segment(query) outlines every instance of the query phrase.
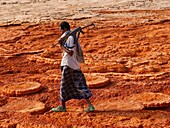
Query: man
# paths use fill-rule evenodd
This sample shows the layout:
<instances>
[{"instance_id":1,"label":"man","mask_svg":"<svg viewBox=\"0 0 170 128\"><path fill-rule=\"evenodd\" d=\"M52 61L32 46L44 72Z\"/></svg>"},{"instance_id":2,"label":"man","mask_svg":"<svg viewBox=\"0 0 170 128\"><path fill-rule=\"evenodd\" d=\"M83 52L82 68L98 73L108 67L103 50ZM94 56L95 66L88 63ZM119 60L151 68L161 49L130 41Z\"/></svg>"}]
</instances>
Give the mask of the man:
<instances>
[{"instance_id":1,"label":"man","mask_svg":"<svg viewBox=\"0 0 170 128\"><path fill-rule=\"evenodd\" d=\"M84 110L87 112L94 111L95 109L93 105L91 103L89 99L92 95L92 94L87 85L85 77L80 68L80 66L79 62L77 58L77 54L76 54L78 49L77 45L78 41L77 40L76 35L71 35L65 40L63 40L63 36L64 38L70 31L70 26L68 22L62 21L59 27L62 33L62 36L59 38L58 43L59 43L62 50L64 51L61 63L61 69L62 73L60 89L60 94L61 106L59 106L56 108L52 108L52 111L57 112L65 112L66 110L66 101L70 100L71 99L84 99L87 101L88 105L88 107Z\"/></svg>"}]
</instances>

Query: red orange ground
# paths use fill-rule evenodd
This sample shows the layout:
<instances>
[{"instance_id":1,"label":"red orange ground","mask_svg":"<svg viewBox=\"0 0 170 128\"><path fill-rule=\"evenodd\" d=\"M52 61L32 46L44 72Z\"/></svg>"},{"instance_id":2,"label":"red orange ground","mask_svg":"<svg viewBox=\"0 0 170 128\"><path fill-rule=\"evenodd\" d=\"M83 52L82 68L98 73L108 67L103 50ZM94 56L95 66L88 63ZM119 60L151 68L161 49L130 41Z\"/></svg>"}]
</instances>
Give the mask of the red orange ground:
<instances>
[{"instance_id":1,"label":"red orange ground","mask_svg":"<svg viewBox=\"0 0 170 128\"><path fill-rule=\"evenodd\" d=\"M60 35L58 28L59 21L54 22L37 24L25 24L14 26L5 26L0 28L0 87L10 83L29 81L32 81L41 83L43 90L38 93L22 96L30 100L35 100L43 102L46 106L46 112L38 114L22 113L7 111L0 113L0 127L11 127L24 128L28 127L41 128L70 127L117 127L140 127L138 128L145 127L166 127L170 126L170 107L147 110L146 109L133 111L129 110L124 111L120 110L103 111L99 110L92 113L85 113L81 111L86 107L85 101L70 100L67 104L68 108L68 112L62 113L53 113L49 112L50 108L59 105L59 90L60 76L61 74L59 65L61 58L61 50L57 47L51 48L51 44L57 41L57 39ZM127 11L123 12L101 11L100 14L107 14L107 18L93 20L96 25L96 29L91 29L85 30L85 34L81 36L80 41L85 55L86 63L82 65L82 71L85 73L99 73L110 79L111 82L105 87L97 89L91 89L93 96L91 100L95 107L99 103L111 100L116 100L117 102L131 95L146 92L164 93L170 95L170 34L170 20L166 18L170 15L170 10L152 11L143 11ZM15 99L1 94L1 104L2 106ZM78 20L70 20L73 29L74 27L87 25ZM126 16L126 18L114 17L111 15L119 13ZM127 15L137 15L140 17L127 17ZM42 51L40 52L32 52L34 51ZM87 81L91 79L88 77Z\"/></svg>"}]
</instances>

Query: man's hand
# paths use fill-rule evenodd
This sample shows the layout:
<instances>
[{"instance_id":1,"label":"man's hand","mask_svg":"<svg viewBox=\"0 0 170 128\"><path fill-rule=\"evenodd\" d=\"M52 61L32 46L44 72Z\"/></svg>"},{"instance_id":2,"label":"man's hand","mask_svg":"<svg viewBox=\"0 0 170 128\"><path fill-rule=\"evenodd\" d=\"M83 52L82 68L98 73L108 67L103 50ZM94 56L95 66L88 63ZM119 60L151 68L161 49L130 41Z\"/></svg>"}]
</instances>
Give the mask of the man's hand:
<instances>
[{"instance_id":1,"label":"man's hand","mask_svg":"<svg viewBox=\"0 0 170 128\"><path fill-rule=\"evenodd\" d=\"M61 50L62 49L71 56L75 53L74 52L73 50L70 50L62 45L60 45Z\"/></svg>"},{"instance_id":2,"label":"man's hand","mask_svg":"<svg viewBox=\"0 0 170 128\"><path fill-rule=\"evenodd\" d=\"M74 54L74 51L71 50L68 54L71 56Z\"/></svg>"}]
</instances>

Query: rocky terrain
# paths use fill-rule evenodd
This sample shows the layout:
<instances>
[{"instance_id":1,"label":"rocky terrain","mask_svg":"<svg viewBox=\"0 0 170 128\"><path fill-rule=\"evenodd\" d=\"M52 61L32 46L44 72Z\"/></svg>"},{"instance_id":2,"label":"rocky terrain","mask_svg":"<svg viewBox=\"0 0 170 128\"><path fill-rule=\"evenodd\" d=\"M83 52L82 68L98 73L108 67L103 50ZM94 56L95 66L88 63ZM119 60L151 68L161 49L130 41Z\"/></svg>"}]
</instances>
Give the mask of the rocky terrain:
<instances>
[{"instance_id":1,"label":"rocky terrain","mask_svg":"<svg viewBox=\"0 0 170 128\"><path fill-rule=\"evenodd\" d=\"M88 0L84 1L78 0L25 0L21 1L17 0L0 0L0 97L0 127L5 128L94 128L170 128L170 33L170 5L169 0L113 0L99 0ZM58 28L59 23L64 20L68 21L73 29L79 26L83 26L94 23L96 28L90 27L84 30L85 34L80 36L79 40L83 49L85 58L85 64L81 64L81 68L86 77L87 83L94 96L90 99L96 108L96 112L86 113L83 111L87 106L84 100L71 100L67 102L67 112L61 113L50 112L50 109L59 105L59 93L61 73L60 69L61 53L62 52L58 46L52 47L52 44L55 43L61 34Z\"/></svg>"}]
</instances>

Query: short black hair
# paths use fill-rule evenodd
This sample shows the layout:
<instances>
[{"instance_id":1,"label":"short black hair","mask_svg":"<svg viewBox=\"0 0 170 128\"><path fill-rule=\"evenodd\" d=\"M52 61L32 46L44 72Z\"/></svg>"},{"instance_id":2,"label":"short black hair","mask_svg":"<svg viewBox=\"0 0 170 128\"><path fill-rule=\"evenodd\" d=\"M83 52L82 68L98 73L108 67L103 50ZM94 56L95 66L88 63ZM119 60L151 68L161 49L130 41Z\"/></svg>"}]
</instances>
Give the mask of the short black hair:
<instances>
[{"instance_id":1,"label":"short black hair","mask_svg":"<svg viewBox=\"0 0 170 128\"><path fill-rule=\"evenodd\" d=\"M63 30L65 28L68 30L70 30L70 26L68 22L64 21L60 23L59 27Z\"/></svg>"}]
</instances>

